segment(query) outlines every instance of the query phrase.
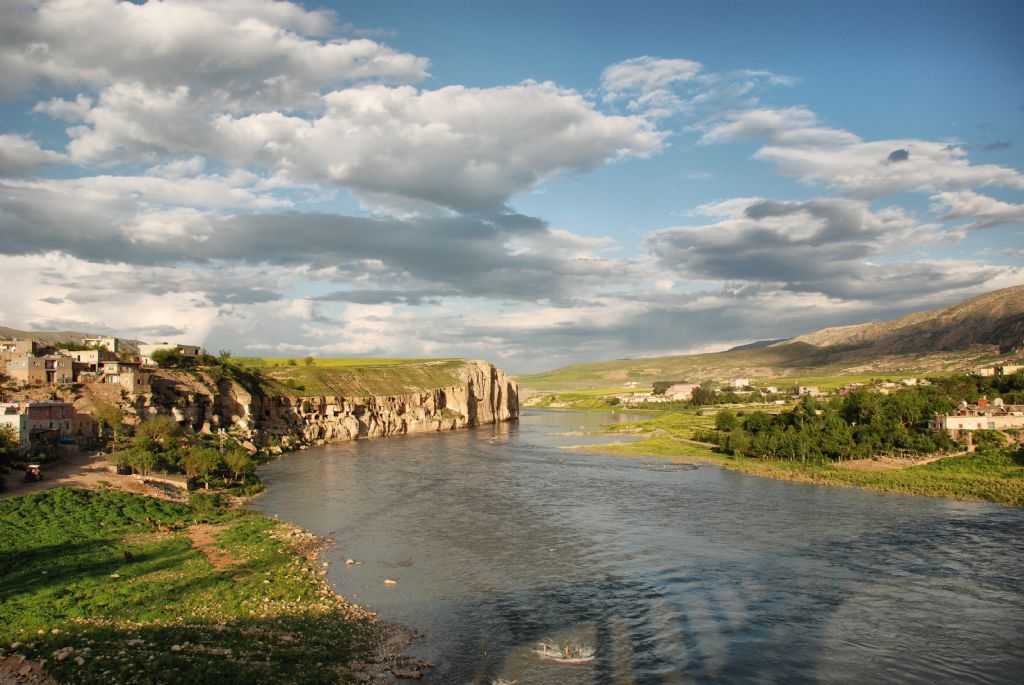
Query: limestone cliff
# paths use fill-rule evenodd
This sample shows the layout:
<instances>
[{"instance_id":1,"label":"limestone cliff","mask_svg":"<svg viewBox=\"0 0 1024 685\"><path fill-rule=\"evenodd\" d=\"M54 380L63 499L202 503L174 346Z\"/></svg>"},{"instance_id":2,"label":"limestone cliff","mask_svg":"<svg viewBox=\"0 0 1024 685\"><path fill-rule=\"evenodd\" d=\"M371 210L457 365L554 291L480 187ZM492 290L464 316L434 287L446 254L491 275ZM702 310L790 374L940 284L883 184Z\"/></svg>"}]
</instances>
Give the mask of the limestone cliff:
<instances>
[{"instance_id":1,"label":"limestone cliff","mask_svg":"<svg viewBox=\"0 0 1024 685\"><path fill-rule=\"evenodd\" d=\"M276 437L289 444L297 441L315 443L447 430L514 420L518 418L519 402L517 382L487 361L467 361L458 370L459 383L405 394L382 396L313 396L253 395L234 382L204 383L196 378L169 374L154 384L154 395L137 399L135 408L138 415L170 414L196 431L233 430L258 445Z\"/></svg>"}]
</instances>

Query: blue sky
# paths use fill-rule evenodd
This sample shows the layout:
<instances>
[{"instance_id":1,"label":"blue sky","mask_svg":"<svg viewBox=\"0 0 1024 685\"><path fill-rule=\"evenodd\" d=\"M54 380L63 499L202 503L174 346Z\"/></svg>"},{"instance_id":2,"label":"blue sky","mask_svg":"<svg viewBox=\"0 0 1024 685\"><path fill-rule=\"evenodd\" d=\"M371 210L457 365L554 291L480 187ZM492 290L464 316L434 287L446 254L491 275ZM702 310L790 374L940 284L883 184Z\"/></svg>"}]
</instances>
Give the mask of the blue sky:
<instances>
[{"instance_id":1,"label":"blue sky","mask_svg":"<svg viewBox=\"0 0 1024 685\"><path fill-rule=\"evenodd\" d=\"M1024 13L1017 2L441 2L285 3L233 0L122 4L107 0L15 0L0 36L0 259L14 295L0 312L0 322L18 328L104 331L147 340L168 338L267 356L468 356L492 359L518 373L582 360L699 351L937 306L1024 281L1024 50L1018 36Z\"/></svg>"}]
</instances>

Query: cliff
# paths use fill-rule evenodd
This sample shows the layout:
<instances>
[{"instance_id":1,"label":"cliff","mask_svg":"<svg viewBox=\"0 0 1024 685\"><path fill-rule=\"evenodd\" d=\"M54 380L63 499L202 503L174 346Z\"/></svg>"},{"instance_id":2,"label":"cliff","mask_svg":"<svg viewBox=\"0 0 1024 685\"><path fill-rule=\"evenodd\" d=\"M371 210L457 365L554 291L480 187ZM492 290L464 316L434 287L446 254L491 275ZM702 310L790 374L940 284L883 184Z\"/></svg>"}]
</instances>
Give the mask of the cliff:
<instances>
[{"instance_id":1,"label":"cliff","mask_svg":"<svg viewBox=\"0 0 1024 685\"><path fill-rule=\"evenodd\" d=\"M455 383L401 394L356 396L329 395L299 396L253 393L231 379L214 380L203 373L163 372L154 381L154 393L136 400L134 410L141 417L167 413L197 431L232 430L256 445L265 444L275 437L287 445L296 441L316 443L448 430L518 419L519 403L517 382L487 361L466 361L460 363L454 374Z\"/></svg>"}]
</instances>

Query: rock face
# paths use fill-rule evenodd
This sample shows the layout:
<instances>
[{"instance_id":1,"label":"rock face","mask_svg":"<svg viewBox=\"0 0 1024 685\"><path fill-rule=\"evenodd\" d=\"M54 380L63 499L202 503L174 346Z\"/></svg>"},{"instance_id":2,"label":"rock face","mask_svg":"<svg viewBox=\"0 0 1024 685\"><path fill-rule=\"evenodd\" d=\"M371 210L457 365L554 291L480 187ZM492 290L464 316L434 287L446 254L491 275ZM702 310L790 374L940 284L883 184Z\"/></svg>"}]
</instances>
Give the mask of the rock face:
<instances>
[{"instance_id":1,"label":"rock face","mask_svg":"<svg viewBox=\"0 0 1024 685\"><path fill-rule=\"evenodd\" d=\"M252 396L235 383L221 383L215 394L196 392L176 396L173 406L167 408L166 401L159 403L143 401L136 411L140 416L167 413L198 431L212 431L222 428L233 428L257 445L278 437L285 445L297 440L307 443L317 443L414 433L433 432L517 420L519 411L518 384L501 370L486 361L470 361L460 370L461 384L404 395L350 397L336 396L303 397L283 396Z\"/></svg>"},{"instance_id":2,"label":"rock face","mask_svg":"<svg viewBox=\"0 0 1024 685\"><path fill-rule=\"evenodd\" d=\"M251 398L248 421L266 436L288 436L301 435L307 442L344 440L412 433L432 432L501 422L519 418L518 385L492 364L480 361L467 363L462 384L409 395L356 397L325 396L317 397L273 397Z\"/></svg>"}]
</instances>

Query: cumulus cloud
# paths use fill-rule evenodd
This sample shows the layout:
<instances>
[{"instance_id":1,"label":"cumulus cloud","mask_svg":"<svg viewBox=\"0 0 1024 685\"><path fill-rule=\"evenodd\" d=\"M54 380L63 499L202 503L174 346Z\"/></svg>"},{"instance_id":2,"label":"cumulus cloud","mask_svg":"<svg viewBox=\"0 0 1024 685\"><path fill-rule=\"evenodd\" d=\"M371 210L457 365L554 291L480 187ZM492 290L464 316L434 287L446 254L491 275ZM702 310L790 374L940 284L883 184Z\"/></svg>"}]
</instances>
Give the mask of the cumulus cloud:
<instances>
[{"instance_id":1,"label":"cumulus cloud","mask_svg":"<svg viewBox=\"0 0 1024 685\"><path fill-rule=\"evenodd\" d=\"M643 117L604 115L579 93L547 83L526 82L518 85L480 89L454 86L433 90L373 85L325 93L321 112L314 118L278 112L208 116L212 104L196 100L185 87L155 92L138 84L122 84L109 88L85 117L86 125L69 129L71 158L83 163L167 155L186 156L210 154L237 166L258 165L297 180L328 183L351 188L379 201L409 199L462 211L486 211L501 207L513 196L562 171L585 171L622 157L651 155L661 150L665 135Z\"/></svg>"},{"instance_id":2,"label":"cumulus cloud","mask_svg":"<svg viewBox=\"0 0 1024 685\"><path fill-rule=\"evenodd\" d=\"M964 147L954 144L913 139L864 141L850 132L821 125L814 113L802 106L782 109L757 109L728 113L703 124L701 142L705 144L730 142L757 137L764 143L753 157L776 163L782 173L808 183L823 183L853 197L873 198L904 191L932 193L981 186L1000 186L1024 190L1024 174L1005 166L970 164Z\"/></svg>"},{"instance_id":3,"label":"cumulus cloud","mask_svg":"<svg viewBox=\"0 0 1024 685\"><path fill-rule=\"evenodd\" d=\"M410 83L426 76L428 60L394 50L372 40L340 38L332 12L309 11L294 3L268 0L168 0L139 4L109 0L20 0L5 12L5 28L0 31L0 66L8 95L39 82L58 86L84 84L100 88L117 83L136 83L153 90L172 89L184 85L197 93L218 95L233 109L289 107L312 102L319 91L356 80L377 78Z\"/></svg>"},{"instance_id":4,"label":"cumulus cloud","mask_svg":"<svg viewBox=\"0 0 1024 685\"><path fill-rule=\"evenodd\" d=\"M932 211L942 214L941 220L948 221L966 218L974 218L966 227L976 229L984 229L1010 224L1024 224L1024 205L1004 202L991 197L971 191L961 191L957 192L946 192L933 195L931 199L936 202L932 205Z\"/></svg>"},{"instance_id":5,"label":"cumulus cloud","mask_svg":"<svg viewBox=\"0 0 1024 685\"><path fill-rule=\"evenodd\" d=\"M29 138L15 134L0 134L0 177L20 176L30 173L43 164L59 162L64 158L62 154L43 149L34 141Z\"/></svg>"},{"instance_id":6,"label":"cumulus cloud","mask_svg":"<svg viewBox=\"0 0 1024 685\"><path fill-rule=\"evenodd\" d=\"M796 292L817 293L836 300L892 301L932 292L977 286L991 278L993 267L965 261L954 265L929 261L895 261L908 247L937 239L935 227L923 226L899 207L872 211L866 202L835 198L824 198L801 202L780 202L754 199L736 203L720 203L704 209L706 213L724 215L720 221L700 226L666 229L649 234L648 246L663 268L690 279L768 284Z\"/></svg>"}]
</instances>

